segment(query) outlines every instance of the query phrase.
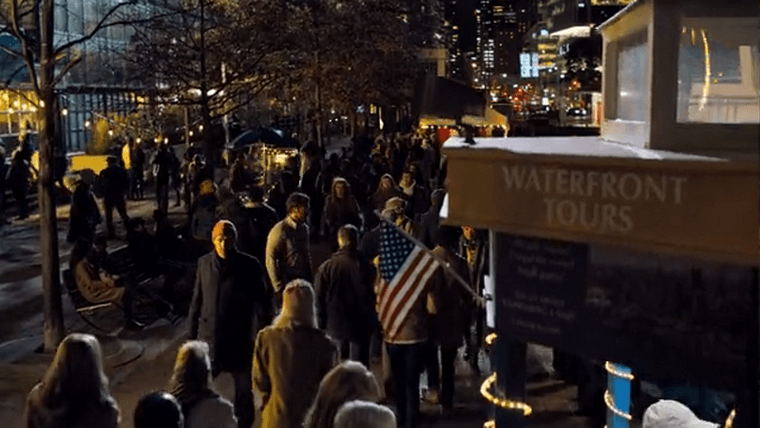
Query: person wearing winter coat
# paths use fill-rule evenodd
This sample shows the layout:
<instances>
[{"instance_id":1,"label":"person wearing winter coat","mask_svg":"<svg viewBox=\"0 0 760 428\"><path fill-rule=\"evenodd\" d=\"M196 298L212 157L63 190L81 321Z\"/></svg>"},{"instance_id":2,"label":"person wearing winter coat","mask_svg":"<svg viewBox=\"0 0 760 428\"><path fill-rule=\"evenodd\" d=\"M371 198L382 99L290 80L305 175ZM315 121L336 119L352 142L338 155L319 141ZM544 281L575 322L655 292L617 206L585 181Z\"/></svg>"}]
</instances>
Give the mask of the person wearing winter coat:
<instances>
[{"instance_id":1,"label":"person wearing winter coat","mask_svg":"<svg viewBox=\"0 0 760 428\"><path fill-rule=\"evenodd\" d=\"M69 231L67 237L67 241L71 243L75 243L82 240L89 242L93 242L96 228L101 221L101 215L96 201L91 189L91 181L87 174L83 174L77 182L74 192L72 192L69 219Z\"/></svg>"},{"instance_id":2,"label":"person wearing winter coat","mask_svg":"<svg viewBox=\"0 0 760 428\"><path fill-rule=\"evenodd\" d=\"M164 212L168 212L170 179L171 179L174 162L174 154L170 153L171 149L168 144L162 143L159 147L152 162L155 171L156 183L156 189L157 207Z\"/></svg>"},{"instance_id":3,"label":"person wearing winter coat","mask_svg":"<svg viewBox=\"0 0 760 428\"><path fill-rule=\"evenodd\" d=\"M345 225L337 232L340 249L321 265L316 276L314 286L317 297L319 326L340 344L341 358L359 361L367 366L369 365L369 357L370 339L377 326L377 318L374 308L374 295L372 289L374 270L370 264L357 250L358 230L353 225Z\"/></svg>"},{"instance_id":4,"label":"person wearing winter coat","mask_svg":"<svg viewBox=\"0 0 760 428\"><path fill-rule=\"evenodd\" d=\"M278 221L276 211L264 201L264 190L259 186L252 186L247 190L248 197L243 204L243 214L244 220L247 224L246 231L246 235L241 234L240 241L240 247L246 252L252 255L261 261L266 261L266 250L267 238L269 233Z\"/></svg>"},{"instance_id":5,"label":"person wearing winter coat","mask_svg":"<svg viewBox=\"0 0 760 428\"><path fill-rule=\"evenodd\" d=\"M370 199L370 204L373 210L382 211L384 208L387 201L392 198L402 196L401 190L397 186L393 177L389 174L384 174L381 178L377 189Z\"/></svg>"},{"instance_id":6,"label":"person wearing winter coat","mask_svg":"<svg viewBox=\"0 0 760 428\"><path fill-rule=\"evenodd\" d=\"M250 368L253 352L253 341L258 326L266 325L271 317L271 298L266 289L263 269L258 261L250 255L241 252L236 248L237 232L233 223L221 219L211 232L214 250L199 259L194 291L189 312L190 324L190 338L204 341L209 344L212 364L212 375L215 379L220 373L230 373L235 385L235 414L238 419L238 428L248 428L255 421Z\"/></svg>"},{"instance_id":7,"label":"person wearing winter coat","mask_svg":"<svg viewBox=\"0 0 760 428\"><path fill-rule=\"evenodd\" d=\"M189 341L182 345L178 352L173 373L167 389L180 403L185 422L184 428L237 428L237 421L232 404L220 396L211 386L211 367L208 344L200 341Z\"/></svg>"},{"instance_id":8,"label":"person wearing winter coat","mask_svg":"<svg viewBox=\"0 0 760 428\"><path fill-rule=\"evenodd\" d=\"M24 219L28 217L28 211L27 196L31 174L30 165L25 155L25 151L20 148L15 150L12 156L11 164L6 176L6 185L10 187L13 196L18 206L19 212L18 219Z\"/></svg>"},{"instance_id":9,"label":"person wearing winter coat","mask_svg":"<svg viewBox=\"0 0 760 428\"><path fill-rule=\"evenodd\" d=\"M303 279L311 282L312 276L311 258L309 250L309 228L306 222L309 210L309 197L300 193L294 193L289 197L286 205L288 214L286 218L276 224L269 233L267 240L266 255L266 266L274 293L276 304L280 301L280 294L287 283L295 279Z\"/></svg>"},{"instance_id":10,"label":"person wearing winter coat","mask_svg":"<svg viewBox=\"0 0 760 428\"><path fill-rule=\"evenodd\" d=\"M423 214L428 208L428 195L426 190L423 186L419 185L417 181L414 177L415 173L409 169L403 172L401 181L399 183L402 193L402 197L407 200L406 216L416 221L419 220L419 216Z\"/></svg>"},{"instance_id":11,"label":"person wearing winter coat","mask_svg":"<svg viewBox=\"0 0 760 428\"><path fill-rule=\"evenodd\" d=\"M205 253L211 250L212 244L210 240L212 231L218 219L217 213L217 209L219 205L219 200L217 196L217 186L210 180L204 180L200 186L200 195L194 201L190 211L189 225L190 232L196 246Z\"/></svg>"},{"instance_id":12,"label":"person wearing winter coat","mask_svg":"<svg viewBox=\"0 0 760 428\"><path fill-rule=\"evenodd\" d=\"M455 363L458 348L464 343L465 328L469 327L467 315L471 310L466 309L473 305L472 293L467 291L461 283L456 280L450 272L443 267L439 267L430 279L433 292L428 304L431 315L430 334L430 344L426 367L428 374L428 384L431 390L440 393L440 403L444 411L449 411L453 408ZM456 253L458 242L458 230L447 226L441 229L437 241L437 245L431 252L440 259L446 262L451 269L466 281L468 273L466 261Z\"/></svg>"},{"instance_id":13,"label":"person wearing winter coat","mask_svg":"<svg viewBox=\"0 0 760 428\"><path fill-rule=\"evenodd\" d=\"M120 417L119 407L111 395L108 380L103 368L101 347L95 337L85 334L72 333L65 338L58 347L56 354L42 381L32 389L27 398L24 413L25 426L29 428L118 428Z\"/></svg>"},{"instance_id":14,"label":"person wearing winter coat","mask_svg":"<svg viewBox=\"0 0 760 428\"><path fill-rule=\"evenodd\" d=\"M336 415L332 428L396 428L397 424L395 415L389 408L371 402L359 400L355 400L347 403L341 407Z\"/></svg>"},{"instance_id":15,"label":"person wearing winter coat","mask_svg":"<svg viewBox=\"0 0 760 428\"><path fill-rule=\"evenodd\" d=\"M188 426L182 413L180 404L175 397L168 393L164 392L154 392L144 396L139 400L134 413L134 428L185 428Z\"/></svg>"},{"instance_id":16,"label":"person wearing winter coat","mask_svg":"<svg viewBox=\"0 0 760 428\"><path fill-rule=\"evenodd\" d=\"M304 422L304 428L332 428L335 415L343 404L355 400L363 400L377 403L381 397L381 392L374 375L361 363L354 361L345 361L332 369L322 380L312 406Z\"/></svg>"},{"instance_id":17,"label":"person wearing winter coat","mask_svg":"<svg viewBox=\"0 0 760 428\"><path fill-rule=\"evenodd\" d=\"M126 209L126 197L129 190L129 177L127 171L119 165L117 157L109 156L107 160L108 165L100 174L99 179L104 203L106 223L108 231L109 237L113 239L115 230L113 222L113 211L115 208L122 220L125 227L129 219Z\"/></svg>"},{"instance_id":18,"label":"person wearing winter coat","mask_svg":"<svg viewBox=\"0 0 760 428\"><path fill-rule=\"evenodd\" d=\"M351 193L351 187L348 182L344 178L338 177L333 180L331 192L326 201L324 210L323 221L323 228L324 234L328 241L332 243L332 249L334 252L337 248L337 233L340 227L349 224L361 229L363 225L363 220L360 208L355 198Z\"/></svg>"},{"instance_id":19,"label":"person wearing winter coat","mask_svg":"<svg viewBox=\"0 0 760 428\"><path fill-rule=\"evenodd\" d=\"M429 210L421 216L419 225L418 238L427 248L433 248L438 242L437 237L440 221L440 213L446 192L442 189L437 189L431 193L431 205Z\"/></svg>"},{"instance_id":20,"label":"person wearing winter coat","mask_svg":"<svg viewBox=\"0 0 760 428\"><path fill-rule=\"evenodd\" d=\"M388 355L399 419L405 428L414 428L418 427L419 401L419 385L420 377L424 364L424 358L429 336L429 320L430 314L427 302L432 296L434 283L429 281L420 285L423 289L409 310L406 320L392 337L388 331L383 330L383 338L387 348ZM382 296L381 290L385 282L378 275L378 279L375 283L376 309L380 308ZM379 263L379 258L375 258L375 263Z\"/></svg>"},{"instance_id":21,"label":"person wearing winter coat","mask_svg":"<svg viewBox=\"0 0 760 428\"><path fill-rule=\"evenodd\" d=\"M282 310L271 325L260 331L256 339L253 366L253 383L262 404L261 428L301 428L305 417L318 390L321 380L338 363L338 352L335 344L328 335L317 327L315 297L311 284L303 280L294 280L284 288Z\"/></svg>"}]
</instances>

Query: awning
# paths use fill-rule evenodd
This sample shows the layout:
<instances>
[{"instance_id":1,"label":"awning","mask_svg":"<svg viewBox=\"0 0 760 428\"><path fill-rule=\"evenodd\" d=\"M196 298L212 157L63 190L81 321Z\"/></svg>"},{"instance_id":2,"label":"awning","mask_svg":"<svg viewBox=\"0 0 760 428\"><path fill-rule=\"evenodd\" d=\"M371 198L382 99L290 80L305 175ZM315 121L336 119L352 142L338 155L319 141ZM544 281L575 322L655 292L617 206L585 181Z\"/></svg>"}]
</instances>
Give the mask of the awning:
<instances>
[{"instance_id":1,"label":"awning","mask_svg":"<svg viewBox=\"0 0 760 428\"><path fill-rule=\"evenodd\" d=\"M421 117L419 120L419 126L424 127L436 126L440 127L445 126L456 126L456 120L451 118L426 117Z\"/></svg>"}]
</instances>

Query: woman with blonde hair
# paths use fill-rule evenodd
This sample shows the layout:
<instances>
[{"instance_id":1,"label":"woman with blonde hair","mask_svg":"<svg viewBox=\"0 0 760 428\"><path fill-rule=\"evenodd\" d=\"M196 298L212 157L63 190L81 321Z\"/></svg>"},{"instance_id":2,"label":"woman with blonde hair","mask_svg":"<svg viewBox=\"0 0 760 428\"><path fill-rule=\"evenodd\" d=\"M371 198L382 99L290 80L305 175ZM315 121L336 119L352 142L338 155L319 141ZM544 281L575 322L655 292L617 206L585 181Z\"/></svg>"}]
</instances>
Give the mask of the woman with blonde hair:
<instances>
[{"instance_id":1,"label":"woman with blonde hair","mask_svg":"<svg viewBox=\"0 0 760 428\"><path fill-rule=\"evenodd\" d=\"M211 367L208 344L200 341L188 341L178 351L173 374L167 389L177 400L181 405L185 421L185 428L233 428L237 426L233 405L213 390L210 385Z\"/></svg>"},{"instance_id":2,"label":"woman with blonde hair","mask_svg":"<svg viewBox=\"0 0 760 428\"><path fill-rule=\"evenodd\" d=\"M397 428L397 423L394 413L386 407L371 402L356 400L345 404L339 410L331 427L338 428Z\"/></svg>"},{"instance_id":3,"label":"woman with blonde hair","mask_svg":"<svg viewBox=\"0 0 760 428\"><path fill-rule=\"evenodd\" d=\"M353 361L346 361L331 370L321 381L318 392L310 411L305 420L304 428L332 428L335 416L341 406L347 402L354 400L362 400L374 402L380 401L381 392L374 376L363 364Z\"/></svg>"},{"instance_id":4,"label":"woman with blonde hair","mask_svg":"<svg viewBox=\"0 0 760 428\"><path fill-rule=\"evenodd\" d=\"M67 336L58 347L55 357L41 383L37 384L28 395L24 415L26 428L87 428L91 427L108 428L118 427L120 417L118 405L110 394L109 383L103 369L101 348L96 338L90 335L73 333Z\"/></svg>"},{"instance_id":5,"label":"woman with blonde hair","mask_svg":"<svg viewBox=\"0 0 760 428\"><path fill-rule=\"evenodd\" d=\"M261 330L257 335L253 360L253 383L262 402L262 428L301 428L304 418L324 376L334 367L338 359L337 347L331 339L317 327L314 291L310 283L299 279L290 282L283 291L283 309L271 325Z\"/></svg>"}]
</instances>

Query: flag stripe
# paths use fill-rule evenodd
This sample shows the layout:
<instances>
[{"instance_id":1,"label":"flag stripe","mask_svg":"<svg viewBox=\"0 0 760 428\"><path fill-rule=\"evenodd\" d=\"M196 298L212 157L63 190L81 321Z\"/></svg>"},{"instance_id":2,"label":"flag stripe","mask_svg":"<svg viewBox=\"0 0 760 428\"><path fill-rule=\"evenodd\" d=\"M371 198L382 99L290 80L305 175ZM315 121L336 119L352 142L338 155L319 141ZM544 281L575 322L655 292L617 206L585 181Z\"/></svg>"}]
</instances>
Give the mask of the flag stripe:
<instances>
[{"instance_id":1,"label":"flag stripe","mask_svg":"<svg viewBox=\"0 0 760 428\"><path fill-rule=\"evenodd\" d=\"M400 289L408 279L421 260L419 249L415 248L402 266L399 271L404 273L401 275L396 275L390 283L386 283L382 296L379 314L383 317L392 301L394 296L398 293Z\"/></svg>"},{"instance_id":2,"label":"flag stripe","mask_svg":"<svg viewBox=\"0 0 760 428\"><path fill-rule=\"evenodd\" d=\"M382 315L384 317L388 317L391 321L398 315L398 311L401 307L403 301L407 299L411 291L414 291L419 276L429 264L430 258L428 255L422 252L418 252L417 257L419 260L414 270L406 278L404 283L398 286L399 291L397 291L394 299L389 307L391 308L389 312Z\"/></svg>"},{"instance_id":3,"label":"flag stripe","mask_svg":"<svg viewBox=\"0 0 760 428\"><path fill-rule=\"evenodd\" d=\"M435 264L435 260L429 257L424 270L417 277L413 283L410 292L412 293L407 298L398 305L396 313L390 320L392 321L390 332L390 337L394 337L408 318L414 305L418 302L421 293L425 290L425 286L428 280L437 267Z\"/></svg>"}]
</instances>

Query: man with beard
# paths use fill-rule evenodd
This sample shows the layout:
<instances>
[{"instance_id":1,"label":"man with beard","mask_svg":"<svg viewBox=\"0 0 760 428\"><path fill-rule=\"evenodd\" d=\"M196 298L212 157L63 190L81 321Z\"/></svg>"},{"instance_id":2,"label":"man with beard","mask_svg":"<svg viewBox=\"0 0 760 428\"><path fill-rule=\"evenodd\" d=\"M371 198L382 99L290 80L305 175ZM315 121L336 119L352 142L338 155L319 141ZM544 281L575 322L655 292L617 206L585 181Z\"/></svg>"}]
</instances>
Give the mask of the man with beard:
<instances>
[{"instance_id":1,"label":"man with beard","mask_svg":"<svg viewBox=\"0 0 760 428\"><path fill-rule=\"evenodd\" d=\"M209 344L212 363L212 377L216 378L220 373L229 373L233 379L235 387L234 406L239 428L250 428L254 420L254 409L251 374L254 342L258 329L269 323L271 316L271 298L266 291L261 264L254 257L236 250L237 231L233 223L222 219L215 226L212 233L213 250L199 259L194 293L190 309L191 339L203 340Z\"/></svg>"}]
</instances>

